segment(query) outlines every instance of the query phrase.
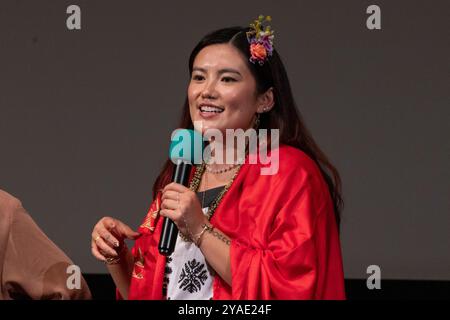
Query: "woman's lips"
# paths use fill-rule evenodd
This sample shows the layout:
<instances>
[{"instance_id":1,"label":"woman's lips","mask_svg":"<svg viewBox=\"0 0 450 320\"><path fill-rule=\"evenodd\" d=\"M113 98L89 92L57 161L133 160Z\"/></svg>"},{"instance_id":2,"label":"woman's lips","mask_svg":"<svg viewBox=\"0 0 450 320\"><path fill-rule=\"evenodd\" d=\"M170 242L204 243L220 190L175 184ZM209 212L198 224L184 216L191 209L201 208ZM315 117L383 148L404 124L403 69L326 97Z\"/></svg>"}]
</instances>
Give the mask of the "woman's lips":
<instances>
[{"instance_id":1,"label":"woman's lips","mask_svg":"<svg viewBox=\"0 0 450 320\"><path fill-rule=\"evenodd\" d=\"M203 112L199 109L198 109L200 116L205 119L210 119L216 117L217 117L222 113L210 112Z\"/></svg>"},{"instance_id":2,"label":"woman's lips","mask_svg":"<svg viewBox=\"0 0 450 320\"><path fill-rule=\"evenodd\" d=\"M211 104L201 104L198 109L201 117L204 119L209 119L214 118L219 115L219 114L224 112L224 109L221 107Z\"/></svg>"}]
</instances>

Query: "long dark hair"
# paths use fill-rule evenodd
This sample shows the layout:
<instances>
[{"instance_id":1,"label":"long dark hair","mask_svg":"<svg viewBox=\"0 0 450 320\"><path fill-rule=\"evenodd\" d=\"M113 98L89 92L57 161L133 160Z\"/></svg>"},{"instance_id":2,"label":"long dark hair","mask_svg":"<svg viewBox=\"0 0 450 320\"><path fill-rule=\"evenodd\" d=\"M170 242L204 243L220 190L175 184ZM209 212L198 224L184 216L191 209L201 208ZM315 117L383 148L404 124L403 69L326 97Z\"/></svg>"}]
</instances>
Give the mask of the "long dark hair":
<instances>
[{"instance_id":1,"label":"long dark hair","mask_svg":"<svg viewBox=\"0 0 450 320\"><path fill-rule=\"evenodd\" d=\"M249 28L231 27L218 30L208 34L194 48L189 59L189 74L192 75L193 63L198 53L208 45L227 43L233 45L243 54L247 61L247 65L256 80L258 94L262 94L272 87L275 101L274 107L268 112L260 114L260 129L279 129L279 143L288 145L300 149L317 163L326 182L334 204L334 210L336 221L339 227L341 210L343 206L343 200L341 194L341 182L339 173L316 143L308 129L307 129L295 103L285 68L275 48L272 55L262 66L249 62L250 54L249 43L245 33L250 30ZM153 187L153 198L155 198L158 191L170 182L174 166L169 158L165 163ZM193 124L190 116L188 99L186 96L179 128L193 129Z\"/></svg>"}]
</instances>

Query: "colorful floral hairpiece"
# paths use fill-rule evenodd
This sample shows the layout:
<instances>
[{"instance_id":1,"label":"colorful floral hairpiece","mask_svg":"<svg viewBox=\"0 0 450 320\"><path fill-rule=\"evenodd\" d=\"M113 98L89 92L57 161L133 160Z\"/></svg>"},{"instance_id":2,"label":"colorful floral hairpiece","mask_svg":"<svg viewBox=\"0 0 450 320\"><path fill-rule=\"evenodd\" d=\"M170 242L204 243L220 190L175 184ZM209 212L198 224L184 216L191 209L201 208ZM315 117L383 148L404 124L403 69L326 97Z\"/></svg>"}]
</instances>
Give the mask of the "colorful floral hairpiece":
<instances>
[{"instance_id":1,"label":"colorful floral hairpiece","mask_svg":"<svg viewBox=\"0 0 450 320\"><path fill-rule=\"evenodd\" d=\"M253 29L246 33L248 41L250 45L250 52L251 56L249 60L253 63L258 62L261 66L272 54L273 50L273 46L274 32L269 25L265 26L264 23L267 22L271 22L271 16L264 17L263 15L259 15L258 19L249 25Z\"/></svg>"}]
</instances>

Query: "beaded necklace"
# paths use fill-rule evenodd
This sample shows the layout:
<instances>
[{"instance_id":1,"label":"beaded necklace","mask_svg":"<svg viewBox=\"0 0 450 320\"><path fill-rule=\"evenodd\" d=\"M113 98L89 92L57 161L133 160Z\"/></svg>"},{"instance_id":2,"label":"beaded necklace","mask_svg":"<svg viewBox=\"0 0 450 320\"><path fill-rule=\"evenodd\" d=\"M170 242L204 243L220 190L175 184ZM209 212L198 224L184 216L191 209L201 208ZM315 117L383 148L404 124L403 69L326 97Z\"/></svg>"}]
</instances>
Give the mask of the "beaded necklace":
<instances>
[{"instance_id":1,"label":"beaded necklace","mask_svg":"<svg viewBox=\"0 0 450 320\"><path fill-rule=\"evenodd\" d=\"M241 168L242 164L238 164L238 168L231 179L228 183L214 200L209 207L206 214L209 221L210 220L215 211L223 197L229 189L239 172ZM197 191L201 181L201 178L206 168L206 164L202 163L201 165L196 166L194 175L190 183L189 189L197 193ZM180 237L187 242L192 242L190 238L181 233L180 232Z\"/></svg>"}]
</instances>

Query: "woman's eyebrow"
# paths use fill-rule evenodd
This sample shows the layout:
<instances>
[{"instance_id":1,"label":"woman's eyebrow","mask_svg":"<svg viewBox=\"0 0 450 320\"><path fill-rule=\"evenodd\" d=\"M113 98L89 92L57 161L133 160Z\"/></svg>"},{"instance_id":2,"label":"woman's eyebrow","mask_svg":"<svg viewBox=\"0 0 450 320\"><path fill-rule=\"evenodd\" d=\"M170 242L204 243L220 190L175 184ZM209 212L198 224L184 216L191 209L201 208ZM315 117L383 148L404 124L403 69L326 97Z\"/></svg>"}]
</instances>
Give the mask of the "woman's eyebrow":
<instances>
[{"instance_id":1,"label":"woman's eyebrow","mask_svg":"<svg viewBox=\"0 0 450 320\"><path fill-rule=\"evenodd\" d=\"M241 74L238 70L230 68L223 68L218 71L219 74L228 73L234 73L240 76L241 76ZM193 67L193 71L200 71L206 73L207 73L207 70L205 68L197 67Z\"/></svg>"},{"instance_id":2,"label":"woman's eyebrow","mask_svg":"<svg viewBox=\"0 0 450 320\"><path fill-rule=\"evenodd\" d=\"M226 68L219 70L218 74L219 72L219 74L228 73L234 73L240 76L241 76L240 72L234 69L230 68Z\"/></svg>"}]
</instances>

